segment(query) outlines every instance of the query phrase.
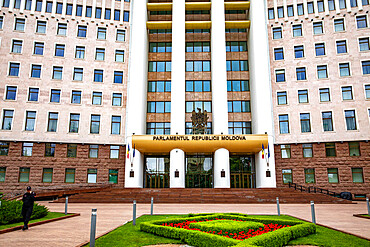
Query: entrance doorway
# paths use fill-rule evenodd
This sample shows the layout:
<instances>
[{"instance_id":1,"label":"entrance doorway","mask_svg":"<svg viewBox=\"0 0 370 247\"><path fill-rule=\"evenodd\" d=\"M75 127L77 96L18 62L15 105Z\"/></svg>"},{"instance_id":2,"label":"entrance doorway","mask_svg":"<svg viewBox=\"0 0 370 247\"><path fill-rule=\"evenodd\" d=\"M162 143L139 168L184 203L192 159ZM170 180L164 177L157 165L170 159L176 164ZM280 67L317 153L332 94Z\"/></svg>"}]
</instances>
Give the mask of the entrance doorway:
<instances>
[{"instance_id":1,"label":"entrance doorway","mask_svg":"<svg viewBox=\"0 0 370 247\"><path fill-rule=\"evenodd\" d=\"M170 160L169 156L155 156L157 157L150 156L146 156L145 159L145 165L144 184L144 188L169 188L169 178L170 164Z\"/></svg>"},{"instance_id":2,"label":"entrance doorway","mask_svg":"<svg viewBox=\"0 0 370 247\"><path fill-rule=\"evenodd\" d=\"M230 184L231 188L254 188L256 187L255 176L255 167L254 160L252 156L230 156Z\"/></svg>"},{"instance_id":3,"label":"entrance doorway","mask_svg":"<svg viewBox=\"0 0 370 247\"><path fill-rule=\"evenodd\" d=\"M186 188L213 188L213 163L212 156L200 155L188 156L187 154L186 159L186 179L185 177Z\"/></svg>"}]
</instances>

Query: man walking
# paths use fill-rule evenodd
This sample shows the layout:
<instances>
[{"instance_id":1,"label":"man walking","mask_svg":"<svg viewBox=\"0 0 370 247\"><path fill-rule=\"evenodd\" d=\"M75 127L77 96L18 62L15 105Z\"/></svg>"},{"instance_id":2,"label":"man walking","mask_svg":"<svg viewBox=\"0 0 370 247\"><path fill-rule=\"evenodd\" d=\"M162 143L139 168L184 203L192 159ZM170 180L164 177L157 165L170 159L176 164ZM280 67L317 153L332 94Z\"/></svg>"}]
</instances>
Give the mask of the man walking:
<instances>
[{"instance_id":1,"label":"man walking","mask_svg":"<svg viewBox=\"0 0 370 247\"><path fill-rule=\"evenodd\" d=\"M35 201L36 193L32 191L30 186L27 187L27 192L24 194L22 199L23 203L22 209L22 213L24 224L22 230L27 230L28 228L28 223L30 220L32 214L34 202Z\"/></svg>"}]
</instances>

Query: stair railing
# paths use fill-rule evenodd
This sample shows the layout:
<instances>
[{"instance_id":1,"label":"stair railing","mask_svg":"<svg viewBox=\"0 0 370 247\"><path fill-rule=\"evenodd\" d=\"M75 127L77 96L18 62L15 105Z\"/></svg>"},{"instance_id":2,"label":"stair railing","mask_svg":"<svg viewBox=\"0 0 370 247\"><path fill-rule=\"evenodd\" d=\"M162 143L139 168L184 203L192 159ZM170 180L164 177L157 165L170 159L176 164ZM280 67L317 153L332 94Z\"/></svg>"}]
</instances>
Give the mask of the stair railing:
<instances>
[{"instance_id":1,"label":"stair railing","mask_svg":"<svg viewBox=\"0 0 370 247\"><path fill-rule=\"evenodd\" d=\"M340 193L334 192L327 189L325 189L313 186L303 186L296 183L289 182L288 184L289 188L294 188L292 189L298 190L302 192L313 193L320 193L325 194L331 196L340 198Z\"/></svg>"}]
</instances>

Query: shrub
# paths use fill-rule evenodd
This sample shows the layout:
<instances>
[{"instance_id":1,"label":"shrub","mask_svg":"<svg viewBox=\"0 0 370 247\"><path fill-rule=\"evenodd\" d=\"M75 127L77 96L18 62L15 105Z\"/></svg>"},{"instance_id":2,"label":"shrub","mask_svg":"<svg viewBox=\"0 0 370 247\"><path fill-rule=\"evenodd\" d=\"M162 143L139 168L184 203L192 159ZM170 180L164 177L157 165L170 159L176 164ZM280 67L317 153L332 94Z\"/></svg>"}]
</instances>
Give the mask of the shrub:
<instances>
[{"instance_id":1,"label":"shrub","mask_svg":"<svg viewBox=\"0 0 370 247\"><path fill-rule=\"evenodd\" d=\"M224 220L220 220L218 221L209 221L202 222L192 223L188 226L191 228L199 229L202 231L212 231L221 232L219 231L226 232L231 232L236 233L249 230L250 229L256 230L260 228L264 228L264 224L257 222L244 221Z\"/></svg>"}]
</instances>

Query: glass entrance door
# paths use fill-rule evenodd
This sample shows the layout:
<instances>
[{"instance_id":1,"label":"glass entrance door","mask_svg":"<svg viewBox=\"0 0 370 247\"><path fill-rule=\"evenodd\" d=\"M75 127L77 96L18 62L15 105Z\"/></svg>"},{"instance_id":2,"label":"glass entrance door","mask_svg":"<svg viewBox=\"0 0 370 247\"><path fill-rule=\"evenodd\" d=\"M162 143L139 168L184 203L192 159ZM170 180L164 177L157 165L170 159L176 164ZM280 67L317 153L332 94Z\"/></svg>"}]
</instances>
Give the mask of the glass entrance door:
<instances>
[{"instance_id":1,"label":"glass entrance door","mask_svg":"<svg viewBox=\"0 0 370 247\"><path fill-rule=\"evenodd\" d=\"M231 188L254 188L256 187L255 182L255 169L254 160L252 156L230 156L230 182Z\"/></svg>"},{"instance_id":2,"label":"glass entrance door","mask_svg":"<svg viewBox=\"0 0 370 247\"><path fill-rule=\"evenodd\" d=\"M186 184L186 188L213 188L213 161L211 156L199 155L194 156L186 156L186 176L185 180Z\"/></svg>"},{"instance_id":3,"label":"glass entrance door","mask_svg":"<svg viewBox=\"0 0 370 247\"><path fill-rule=\"evenodd\" d=\"M144 188L169 188L169 176L170 164L170 160L169 156L155 157L151 156L147 156L146 158L145 156L145 165L144 184Z\"/></svg>"}]
</instances>

